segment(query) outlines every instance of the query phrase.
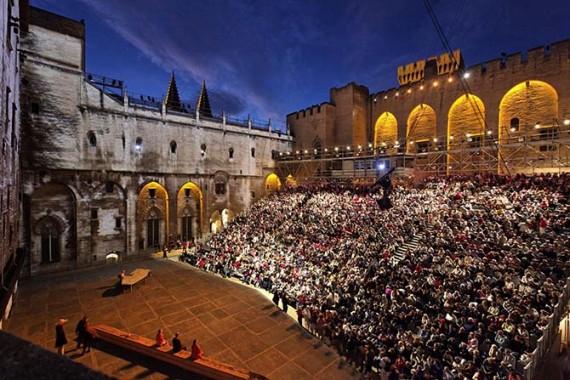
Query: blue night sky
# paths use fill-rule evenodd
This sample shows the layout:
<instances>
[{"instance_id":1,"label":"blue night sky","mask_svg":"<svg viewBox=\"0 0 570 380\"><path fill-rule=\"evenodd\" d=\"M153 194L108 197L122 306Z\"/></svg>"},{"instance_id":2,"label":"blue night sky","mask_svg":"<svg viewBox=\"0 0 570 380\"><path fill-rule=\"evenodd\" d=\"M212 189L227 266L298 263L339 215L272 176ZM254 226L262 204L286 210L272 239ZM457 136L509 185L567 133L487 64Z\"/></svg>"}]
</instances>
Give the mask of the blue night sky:
<instances>
[{"instance_id":1,"label":"blue night sky","mask_svg":"<svg viewBox=\"0 0 570 380\"><path fill-rule=\"evenodd\" d=\"M206 81L214 114L220 114L223 108L229 115L238 117L250 114L257 120L271 119L278 125L284 125L285 115L329 99L329 89L352 82L366 85L372 93L397 86L397 66L442 53L444 49L422 0L106 0L31 0L31 5L77 20L84 19L86 24L86 70L92 73L123 80L129 92L162 97L166 91L171 70L175 73L181 99L194 102L197 97L202 80ZM570 0L430 0L453 49L461 49L467 67L482 62L499 57L502 51L509 54L565 39L570 38Z\"/></svg>"}]
</instances>

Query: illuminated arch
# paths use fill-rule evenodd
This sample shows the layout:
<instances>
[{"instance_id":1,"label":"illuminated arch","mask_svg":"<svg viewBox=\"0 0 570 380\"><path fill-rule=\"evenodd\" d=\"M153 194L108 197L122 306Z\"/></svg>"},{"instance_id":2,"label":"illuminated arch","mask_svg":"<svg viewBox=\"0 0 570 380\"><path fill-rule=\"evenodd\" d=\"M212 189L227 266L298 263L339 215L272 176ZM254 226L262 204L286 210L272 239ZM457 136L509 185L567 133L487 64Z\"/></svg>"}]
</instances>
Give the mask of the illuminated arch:
<instances>
[{"instance_id":1,"label":"illuminated arch","mask_svg":"<svg viewBox=\"0 0 570 380\"><path fill-rule=\"evenodd\" d=\"M281 182L279 178L275 173L271 173L266 177L265 184L265 194L268 195L280 190L281 186Z\"/></svg>"},{"instance_id":2,"label":"illuminated arch","mask_svg":"<svg viewBox=\"0 0 570 380\"><path fill-rule=\"evenodd\" d=\"M499 137L499 142L503 143L510 137L518 138L531 130L538 121L543 125L552 125L554 119L558 118L558 96L556 90L549 84L545 82L533 80L529 80L518 84L511 88L503 97L500 104L499 113L499 124L500 128ZM516 128L511 128L511 122L516 119Z\"/></svg>"},{"instance_id":3,"label":"illuminated arch","mask_svg":"<svg viewBox=\"0 0 570 380\"><path fill-rule=\"evenodd\" d=\"M374 131L374 148L393 146L394 142L398 139L398 134L397 130L398 126L396 117L392 113L388 112L383 112L378 118L375 124ZM393 148L390 150L394 150Z\"/></svg>"},{"instance_id":4,"label":"illuminated arch","mask_svg":"<svg viewBox=\"0 0 570 380\"><path fill-rule=\"evenodd\" d=\"M286 185L289 186L295 186L297 185L297 181L290 173L286 178Z\"/></svg>"},{"instance_id":5,"label":"illuminated arch","mask_svg":"<svg viewBox=\"0 0 570 380\"><path fill-rule=\"evenodd\" d=\"M475 136L480 136L476 139L482 144L484 139L485 125L485 106L480 98L472 94L466 94L458 98L451 106L448 115L448 126L447 139L448 149L451 149L462 141L473 140Z\"/></svg>"},{"instance_id":6,"label":"illuminated arch","mask_svg":"<svg viewBox=\"0 0 570 380\"><path fill-rule=\"evenodd\" d=\"M201 224L203 213L203 194L199 186L190 181L182 185L179 189L177 195L177 222L178 226L177 230L178 234L182 240L191 240L202 235Z\"/></svg>"},{"instance_id":7,"label":"illuminated arch","mask_svg":"<svg viewBox=\"0 0 570 380\"><path fill-rule=\"evenodd\" d=\"M231 210L226 208L222 210L221 217L223 226L226 227L231 221L234 217L234 212Z\"/></svg>"},{"instance_id":8,"label":"illuminated arch","mask_svg":"<svg viewBox=\"0 0 570 380\"><path fill-rule=\"evenodd\" d=\"M153 181L143 186L138 195L137 202L137 217L138 245L139 249L153 248L159 250L161 246L169 242L169 230L168 221L169 219L168 194L165 188L157 182Z\"/></svg>"},{"instance_id":9,"label":"illuminated arch","mask_svg":"<svg viewBox=\"0 0 570 380\"><path fill-rule=\"evenodd\" d=\"M414 146L414 143L420 141L431 142L436 137L436 114L434 110L431 106L422 103L415 107L410 113L407 121L406 142L407 146L405 151L411 152Z\"/></svg>"},{"instance_id":10,"label":"illuminated arch","mask_svg":"<svg viewBox=\"0 0 570 380\"><path fill-rule=\"evenodd\" d=\"M218 210L216 210L211 214L209 222L210 222L210 233L215 234L222 230L223 225L222 220L222 216Z\"/></svg>"}]
</instances>

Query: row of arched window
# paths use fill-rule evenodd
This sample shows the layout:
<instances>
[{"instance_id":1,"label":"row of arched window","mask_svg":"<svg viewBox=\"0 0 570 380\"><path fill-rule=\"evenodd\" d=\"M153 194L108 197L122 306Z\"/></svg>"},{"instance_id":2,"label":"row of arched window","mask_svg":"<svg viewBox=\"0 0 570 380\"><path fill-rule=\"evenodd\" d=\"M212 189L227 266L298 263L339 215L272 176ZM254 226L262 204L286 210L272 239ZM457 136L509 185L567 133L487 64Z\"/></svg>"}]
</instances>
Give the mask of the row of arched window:
<instances>
[{"instance_id":1,"label":"row of arched window","mask_svg":"<svg viewBox=\"0 0 570 380\"><path fill-rule=\"evenodd\" d=\"M91 148L95 148L97 145L97 139L94 131L89 131L87 134L88 143ZM138 152L142 151L143 145L143 141L141 137L137 137L135 141L135 150ZM177 142L173 140L170 143L170 154L177 154ZM234 157L234 150L231 146L228 151L228 157L233 160ZM203 157L206 153L207 146L203 143L201 146L201 154ZM250 153L251 151L251 157L255 157L255 148L251 148Z\"/></svg>"}]
</instances>

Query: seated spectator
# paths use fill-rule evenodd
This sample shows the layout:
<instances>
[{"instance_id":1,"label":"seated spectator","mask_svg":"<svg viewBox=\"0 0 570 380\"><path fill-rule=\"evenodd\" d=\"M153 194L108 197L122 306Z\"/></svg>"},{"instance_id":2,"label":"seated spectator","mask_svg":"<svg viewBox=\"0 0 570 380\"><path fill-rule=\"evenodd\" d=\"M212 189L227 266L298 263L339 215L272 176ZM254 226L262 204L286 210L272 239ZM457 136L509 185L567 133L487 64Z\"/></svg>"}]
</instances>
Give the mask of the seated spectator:
<instances>
[{"instance_id":1,"label":"seated spectator","mask_svg":"<svg viewBox=\"0 0 570 380\"><path fill-rule=\"evenodd\" d=\"M190 359L193 360L201 359L203 356L203 352L200 346L195 339L193 342L191 348L191 355Z\"/></svg>"},{"instance_id":2,"label":"seated spectator","mask_svg":"<svg viewBox=\"0 0 570 380\"><path fill-rule=\"evenodd\" d=\"M159 329L156 335L156 345L159 347L161 347L167 344L167 342L166 340L162 329Z\"/></svg>"},{"instance_id":3,"label":"seated spectator","mask_svg":"<svg viewBox=\"0 0 570 380\"><path fill-rule=\"evenodd\" d=\"M180 339L180 337L179 339L180 333L178 332L176 332L174 337L172 341L173 353L176 353L182 350L186 350L187 349L184 345L183 347Z\"/></svg>"},{"instance_id":4,"label":"seated spectator","mask_svg":"<svg viewBox=\"0 0 570 380\"><path fill-rule=\"evenodd\" d=\"M277 297L295 302L302 299L302 316L308 329L315 332L358 367L367 367L370 360L386 376L407 378L444 377L467 378L496 376L505 379L517 357L524 367L546 326L570 272L570 252L566 249L570 235L569 174L553 176L501 176L489 174L431 179L416 188L396 186L391 193L392 207L389 211L380 210L377 203L382 190L343 181L296 186L260 200L244 214L238 216L207 241L208 249L199 249L188 261L202 269L228 275L224 268L232 269L232 274L262 288L278 293ZM546 220L541 230L538 215Z\"/></svg>"}]
</instances>

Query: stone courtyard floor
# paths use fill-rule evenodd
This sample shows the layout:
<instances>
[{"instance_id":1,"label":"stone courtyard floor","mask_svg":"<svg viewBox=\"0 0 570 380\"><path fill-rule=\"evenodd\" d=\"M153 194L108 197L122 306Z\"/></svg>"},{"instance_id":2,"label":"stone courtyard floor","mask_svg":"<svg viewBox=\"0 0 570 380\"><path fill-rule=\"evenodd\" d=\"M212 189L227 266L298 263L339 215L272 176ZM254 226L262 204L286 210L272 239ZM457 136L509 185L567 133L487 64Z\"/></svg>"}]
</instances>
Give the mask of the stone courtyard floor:
<instances>
[{"instance_id":1,"label":"stone courtyard floor","mask_svg":"<svg viewBox=\"0 0 570 380\"><path fill-rule=\"evenodd\" d=\"M147 379L200 378L181 370L100 342L88 353L82 356L75 348L74 333L75 326L83 314L87 314L92 325L105 324L153 339L158 328L163 328L168 341L179 330L184 345L190 345L193 339L198 339L206 356L262 374L271 379L357 379L360 375L331 349L307 332L257 290L196 269L186 264L159 258L154 258L25 279L20 281L17 302L5 326L6 331L54 352L55 323L61 316L68 319L65 329L69 343L66 348L68 358L111 376L122 379ZM135 285L132 292L120 293L115 287L118 273L123 269L128 273L136 268L150 268L153 274L146 282Z\"/></svg>"}]
</instances>

